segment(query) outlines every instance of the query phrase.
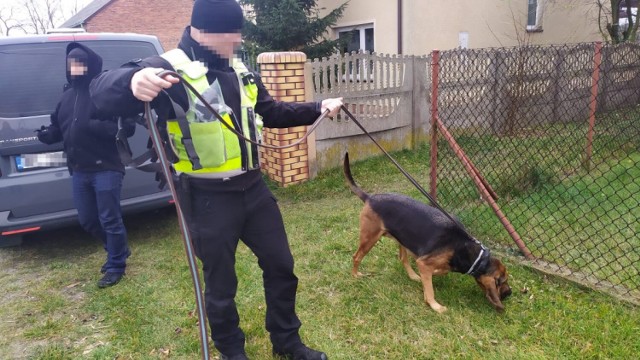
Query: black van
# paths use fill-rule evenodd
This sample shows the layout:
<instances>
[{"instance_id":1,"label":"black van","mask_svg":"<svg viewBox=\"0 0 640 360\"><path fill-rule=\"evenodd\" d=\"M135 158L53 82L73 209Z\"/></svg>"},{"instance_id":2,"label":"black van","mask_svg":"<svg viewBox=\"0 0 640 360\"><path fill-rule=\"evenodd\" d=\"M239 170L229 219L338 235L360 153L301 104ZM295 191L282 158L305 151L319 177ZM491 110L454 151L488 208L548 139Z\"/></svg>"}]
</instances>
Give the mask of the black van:
<instances>
[{"instance_id":1,"label":"black van","mask_svg":"<svg viewBox=\"0 0 640 360\"><path fill-rule=\"evenodd\" d=\"M66 80L65 50L68 43L74 41L80 42L88 46L102 57L104 70L115 68L135 58L142 58L164 52L156 37L136 34L83 33L51 34L0 38L0 247L20 244L25 233L77 224L77 212L73 204L71 179L66 166L65 155L62 151L62 143L47 146L39 142L34 130L50 123L50 116L61 96ZM171 205L173 203L169 190L160 190L153 174L127 167L122 190L122 206L124 215ZM135 134L129 141L134 154L139 154L146 150L148 135L146 129L138 125Z\"/></svg>"}]
</instances>

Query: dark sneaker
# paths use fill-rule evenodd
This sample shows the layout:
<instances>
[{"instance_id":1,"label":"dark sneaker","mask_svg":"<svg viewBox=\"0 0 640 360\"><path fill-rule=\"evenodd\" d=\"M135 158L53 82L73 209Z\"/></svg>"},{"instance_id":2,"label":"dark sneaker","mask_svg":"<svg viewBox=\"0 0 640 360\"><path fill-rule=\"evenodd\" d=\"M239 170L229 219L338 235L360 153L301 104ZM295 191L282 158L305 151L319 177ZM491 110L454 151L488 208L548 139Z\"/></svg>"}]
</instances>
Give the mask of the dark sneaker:
<instances>
[{"instance_id":1,"label":"dark sneaker","mask_svg":"<svg viewBox=\"0 0 640 360\"><path fill-rule=\"evenodd\" d=\"M108 272L104 274L104 275L98 282L97 284L99 288L104 288L112 286L117 284L122 278L124 274L125 273L120 273Z\"/></svg>"},{"instance_id":2,"label":"dark sneaker","mask_svg":"<svg viewBox=\"0 0 640 360\"><path fill-rule=\"evenodd\" d=\"M107 270L106 268L107 264L106 262L101 266L100 273L105 274ZM131 256L131 252L129 249L126 256L126 258L129 258Z\"/></svg>"},{"instance_id":3,"label":"dark sneaker","mask_svg":"<svg viewBox=\"0 0 640 360\"><path fill-rule=\"evenodd\" d=\"M239 354L231 356L227 356L223 354L220 354L220 360L249 360L246 354L242 353L240 354Z\"/></svg>"},{"instance_id":4,"label":"dark sneaker","mask_svg":"<svg viewBox=\"0 0 640 360\"><path fill-rule=\"evenodd\" d=\"M304 345L302 345L294 350L293 352L282 352L274 350L273 353L287 360L329 360L326 354L322 352L312 349Z\"/></svg>"}]
</instances>

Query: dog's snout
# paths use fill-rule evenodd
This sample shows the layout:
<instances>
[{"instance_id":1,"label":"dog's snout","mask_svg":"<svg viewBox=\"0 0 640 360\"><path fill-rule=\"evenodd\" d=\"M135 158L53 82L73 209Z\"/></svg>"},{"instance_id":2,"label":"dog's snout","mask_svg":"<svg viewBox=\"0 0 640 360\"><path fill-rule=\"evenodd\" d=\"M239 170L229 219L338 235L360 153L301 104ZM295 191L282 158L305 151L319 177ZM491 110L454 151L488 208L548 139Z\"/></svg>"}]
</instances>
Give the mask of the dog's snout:
<instances>
[{"instance_id":1,"label":"dog's snout","mask_svg":"<svg viewBox=\"0 0 640 360\"><path fill-rule=\"evenodd\" d=\"M512 291L510 287L508 287L502 291L501 292L501 300L503 300L512 294Z\"/></svg>"}]
</instances>

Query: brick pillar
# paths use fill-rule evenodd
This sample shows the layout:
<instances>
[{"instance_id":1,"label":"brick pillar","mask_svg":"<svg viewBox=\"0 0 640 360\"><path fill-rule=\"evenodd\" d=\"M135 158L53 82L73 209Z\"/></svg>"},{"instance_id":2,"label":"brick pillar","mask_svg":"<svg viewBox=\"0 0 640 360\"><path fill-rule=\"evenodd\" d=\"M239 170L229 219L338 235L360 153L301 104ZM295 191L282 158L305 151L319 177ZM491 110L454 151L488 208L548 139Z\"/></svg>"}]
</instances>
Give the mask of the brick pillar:
<instances>
[{"instance_id":1,"label":"brick pillar","mask_svg":"<svg viewBox=\"0 0 640 360\"><path fill-rule=\"evenodd\" d=\"M301 52L271 52L258 55L257 61L260 65L262 81L269 92L275 99L288 102L302 102L307 101L305 93L305 69L306 55ZM296 146L280 150L261 148L260 152L262 168L267 175L281 186L286 186L303 182L310 178L310 143L312 150L316 145L311 135L307 140ZM297 126L292 128L279 129L265 128L263 134L263 141L267 144L278 146L288 145L300 139L307 131L308 126Z\"/></svg>"}]
</instances>

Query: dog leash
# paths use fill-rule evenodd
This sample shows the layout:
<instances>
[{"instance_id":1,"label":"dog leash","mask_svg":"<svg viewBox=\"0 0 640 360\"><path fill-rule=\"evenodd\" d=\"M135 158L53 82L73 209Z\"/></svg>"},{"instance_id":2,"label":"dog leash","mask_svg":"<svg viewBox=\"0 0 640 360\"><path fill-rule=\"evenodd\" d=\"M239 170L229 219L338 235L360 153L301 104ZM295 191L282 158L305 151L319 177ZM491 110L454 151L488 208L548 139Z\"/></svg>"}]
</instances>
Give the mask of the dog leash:
<instances>
[{"instance_id":1,"label":"dog leash","mask_svg":"<svg viewBox=\"0 0 640 360\"><path fill-rule=\"evenodd\" d=\"M371 140L408 180L429 200L432 206L436 208L454 223L462 231L470 238L482 248L471 266L465 274L476 275L475 273L484 268L485 264L490 257L490 250L474 237L468 233L466 229L452 216L447 211L443 209L435 199L389 154L344 105L341 108L347 115Z\"/></svg>"},{"instance_id":2,"label":"dog leash","mask_svg":"<svg viewBox=\"0 0 640 360\"><path fill-rule=\"evenodd\" d=\"M175 202L184 245L187 256L195 293L199 324L199 329L202 359L209 360L208 340L204 302L193 246L184 214L180 206L174 182L172 180L171 166L162 143L160 132L155 122L152 118L150 104L145 102L145 119L150 132L153 145L156 149L157 156L160 161L162 170ZM481 250L478 256L466 274L472 274L483 257L488 258L489 250L467 232L465 228L445 210L438 203L377 141L343 104L341 109L372 141L409 181L429 200L431 204L457 225L468 236L481 246ZM184 87L188 88L214 116L218 120L230 131L243 140L260 147L277 150L293 147L305 141L308 137L321 123L327 116L330 110L325 110L303 136L293 143L281 146L277 146L266 144L249 139L225 121L222 117L195 88L178 73L170 70L165 70L156 74L161 77L169 75L179 78Z\"/></svg>"},{"instance_id":3,"label":"dog leash","mask_svg":"<svg viewBox=\"0 0 640 360\"><path fill-rule=\"evenodd\" d=\"M161 136L156 123L152 118L150 103L145 102L145 112L144 116L150 133L152 142L155 149L164 175L172 195L178 216L178 220L182 235L185 250L191 275L195 293L201 349L202 359L206 360L210 359L208 344L207 325L205 305L197 264L189 231L184 214L180 205L174 183L172 179L172 173L169 161L163 145Z\"/></svg>"},{"instance_id":4,"label":"dog leash","mask_svg":"<svg viewBox=\"0 0 640 360\"><path fill-rule=\"evenodd\" d=\"M218 120L230 131L236 135L239 138L245 141L260 147L276 150L283 150L298 145L307 139L310 135L321 123L327 116L329 112L328 109L321 113L321 114L303 136L295 142L281 146L266 144L247 138L239 131L225 121L222 117L197 90L178 73L170 70L164 70L156 74L156 76L163 77L167 75L171 75L178 78L184 86L188 88L215 117Z\"/></svg>"},{"instance_id":5,"label":"dog leash","mask_svg":"<svg viewBox=\"0 0 640 360\"><path fill-rule=\"evenodd\" d=\"M163 70L156 75L162 77L169 75L177 77L202 103L214 116L218 120L226 127L238 137L243 140L258 146L265 148L279 150L295 146L299 144L303 141L316 129L325 118L329 111L325 110L308 130L303 137L291 144L281 146L277 146L261 143L247 138L225 121L221 116L192 85L188 82L177 72L169 70ZM429 193L406 171L399 164L377 141L343 104L341 109L372 141L383 153L398 169L430 202L435 207L445 214L452 221L457 222L451 215L447 213Z\"/></svg>"},{"instance_id":6,"label":"dog leash","mask_svg":"<svg viewBox=\"0 0 640 360\"><path fill-rule=\"evenodd\" d=\"M326 117L329 111L325 110L308 130L305 135L295 142L287 145L277 146L266 144L249 139L226 122L216 110L206 101L202 95L177 72L169 70L163 70L157 74L160 78L170 74L180 79L182 84L186 86L219 121L239 138L260 147L278 150L284 149L295 146L306 140L309 135L315 130ZM342 104L341 109L371 140L408 180L430 201L431 205L441 211L444 215L458 225L460 223L450 215L447 211L443 209L435 199L386 151L346 107ZM474 237L469 234L463 226L459 226L464 233L479 243Z\"/></svg>"},{"instance_id":7,"label":"dog leash","mask_svg":"<svg viewBox=\"0 0 640 360\"><path fill-rule=\"evenodd\" d=\"M378 142L364 127L346 107L343 104L341 108L345 113L371 140L383 153L397 168L426 198L430 201L431 205L439 210L447 217L455 223L458 224L458 221L454 219L451 215L440 206L433 196L432 196L393 158ZM461 229L471 237L462 226Z\"/></svg>"},{"instance_id":8,"label":"dog leash","mask_svg":"<svg viewBox=\"0 0 640 360\"><path fill-rule=\"evenodd\" d=\"M171 165L156 122L153 118L150 102L145 102L145 110L144 117L156 155L159 161L161 170L174 200L185 251L187 258L195 295L202 360L210 359L208 340L207 324L205 304L195 253L187 222L179 201L174 181L172 179L173 173L171 169ZM265 144L249 139L226 122L220 115L203 97L198 91L177 72L166 70L156 74L160 77L171 75L180 79L182 84L188 88L217 119L240 139L264 148L279 150L295 146L305 141L327 116L329 110L323 111L304 136L295 142L284 146L276 146Z\"/></svg>"}]
</instances>

